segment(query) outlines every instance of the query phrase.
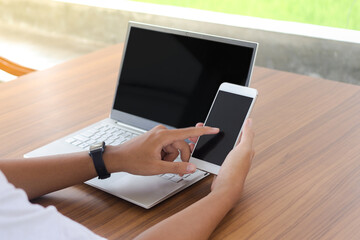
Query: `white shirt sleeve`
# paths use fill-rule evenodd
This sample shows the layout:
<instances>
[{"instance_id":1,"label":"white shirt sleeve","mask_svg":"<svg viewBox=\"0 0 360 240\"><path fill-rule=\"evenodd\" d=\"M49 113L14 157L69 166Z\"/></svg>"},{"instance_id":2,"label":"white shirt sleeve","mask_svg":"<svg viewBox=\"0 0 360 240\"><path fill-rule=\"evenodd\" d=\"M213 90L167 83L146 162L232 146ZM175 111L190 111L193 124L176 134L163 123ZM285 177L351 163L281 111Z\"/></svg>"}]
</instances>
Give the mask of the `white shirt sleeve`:
<instances>
[{"instance_id":1,"label":"white shirt sleeve","mask_svg":"<svg viewBox=\"0 0 360 240\"><path fill-rule=\"evenodd\" d=\"M34 239L38 240L43 239L91 239L104 239L94 233L85 227L78 223L59 213L53 205L45 208L37 204L33 204L29 202L26 194L22 189L18 189L8 182L6 178L0 170L0 239L5 239L9 240L16 239Z\"/></svg>"}]
</instances>

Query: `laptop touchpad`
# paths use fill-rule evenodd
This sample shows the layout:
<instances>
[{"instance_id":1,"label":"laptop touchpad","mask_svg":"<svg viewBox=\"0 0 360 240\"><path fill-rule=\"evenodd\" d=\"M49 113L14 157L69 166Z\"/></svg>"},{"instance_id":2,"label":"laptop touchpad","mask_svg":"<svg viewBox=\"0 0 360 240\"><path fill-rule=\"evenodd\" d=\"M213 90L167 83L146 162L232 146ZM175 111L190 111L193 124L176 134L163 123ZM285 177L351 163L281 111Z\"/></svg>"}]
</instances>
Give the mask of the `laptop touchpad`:
<instances>
[{"instance_id":1,"label":"laptop touchpad","mask_svg":"<svg viewBox=\"0 0 360 240\"><path fill-rule=\"evenodd\" d=\"M145 205L151 205L155 202L157 202L162 199L170 193L174 191L183 186L185 183L176 183L165 179L158 176L142 176L134 175L126 173L115 173L109 178L104 180L100 180L96 178L90 180L85 183L95 187L131 202L141 203Z\"/></svg>"}]
</instances>

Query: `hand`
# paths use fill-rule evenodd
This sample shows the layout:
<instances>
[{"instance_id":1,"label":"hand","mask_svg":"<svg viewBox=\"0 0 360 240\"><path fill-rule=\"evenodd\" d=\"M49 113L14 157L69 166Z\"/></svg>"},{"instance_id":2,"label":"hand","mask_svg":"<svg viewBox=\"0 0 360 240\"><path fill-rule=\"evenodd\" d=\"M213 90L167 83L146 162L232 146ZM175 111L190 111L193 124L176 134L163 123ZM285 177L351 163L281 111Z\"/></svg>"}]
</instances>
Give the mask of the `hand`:
<instances>
[{"instance_id":1,"label":"hand","mask_svg":"<svg viewBox=\"0 0 360 240\"><path fill-rule=\"evenodd\" d=\"M217 128L205 127L193 127L181 129L176 129L170 130L161 125L154 128L148 132L116 147L108 146L104 155L104 160L109 172L116 172L123 171L139 175L153 175L165 173L173 173L182 175L188 173L192 173L196 170L196 166L192 163L188 163L191 153L193 145L186 143L183 139L193 139L205 134L217 134L220 130ZM182 162L173 162L178 156L180 151Z\"/></svg>"},{"instance_id":2,"label":"hand","mask_svg":"<svg viewBox=\"0 0 360 240\"><path fill-rule=\"evenodd\" d=\"M189 144L191 152L193 152L195 145L199 138L198 136L196 137L191 137L188 139L190 142ZM205 125L201 122L200 122L196 124L195 127L202 127Z\"/></svg>"},{"instance_id":3,"label":"hand","mask_svg":"<svg viewBox=\"0 0 360 240\"><path fill-rule=\"evenodd\" d=\"M254 156L255 152L253 148L253 144L254 134L252 127L252 119L248 119L244 125L241 137L237 145L227 156L220 169L218 176L215 176L211 189L212 189L212 193L218 193L228 196L230 201L234 204L238 201L241 195L246 177L250 168L252 160Z\"/></svg>"}]
</instances>

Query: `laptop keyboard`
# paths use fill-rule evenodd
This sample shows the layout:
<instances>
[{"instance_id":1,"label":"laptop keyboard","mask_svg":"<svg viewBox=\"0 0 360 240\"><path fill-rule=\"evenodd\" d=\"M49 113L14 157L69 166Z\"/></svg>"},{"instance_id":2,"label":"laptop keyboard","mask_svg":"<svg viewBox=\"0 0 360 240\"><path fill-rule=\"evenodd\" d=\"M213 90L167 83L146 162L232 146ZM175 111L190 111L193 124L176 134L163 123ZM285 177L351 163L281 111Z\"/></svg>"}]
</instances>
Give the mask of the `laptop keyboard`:
<instances>
[{"instance_id":1,"label":"laptop keyboard","mask_svg":"<svg viewBox=\"0 0 360 240\"><path fill-rule=\"evenodd\" d=\"M65 140L66 142L81 148L84 149L88 149L90 145L100 142L105 141L106 145L111 145L113 146L121 144L141 134L133 132L123 128L108 124L104 123L103 124L96 126L77 135L69 138Z\"/></svg>"},{"instance_id":2,"label":"laptop keyboard","mask_svg":"<svg viewBox=\"0 0 360 240\"><path fill-rule=\"evenodd\" d=\"M68 143L81 148L88 151L89 146L99 142L105 141L105 144L115 146L121 144L141 134L134 131L130 131L127 129L104 123L100 125L96 126L81 133L75 136L70 137L65 140ZM176 174L172 174L170 173L158 175L160 177L167 180L177 183L185 179L191 180L190 179L197 174L194 173L199 173L199 170L197 170L191 174L186 174L182 176L182 177Z\"/></svg>"},{"instance_id":3,"label":"laptop keyboard","mask_svg":"<svg viewBox=\"0 0 360 240\"><path fill-rule=\"evenodd\" d=\"M161 177L167 180L177 183L185 179L187 180L191 180L189 179L193 177L192 176L198 175L195 173L199 173L199 170L196 170L194 173L190 174L184 174L182 177L177 174L168 173L166 174L158 175Z\"/></svg>"}]
</instances>

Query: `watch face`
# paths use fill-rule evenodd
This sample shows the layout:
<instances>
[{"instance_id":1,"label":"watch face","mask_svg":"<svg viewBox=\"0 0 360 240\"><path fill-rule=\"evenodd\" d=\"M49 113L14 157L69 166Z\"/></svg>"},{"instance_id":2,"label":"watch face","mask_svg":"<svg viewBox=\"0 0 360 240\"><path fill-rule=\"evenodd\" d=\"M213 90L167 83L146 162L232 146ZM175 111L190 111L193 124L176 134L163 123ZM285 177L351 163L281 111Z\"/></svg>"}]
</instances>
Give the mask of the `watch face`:
<instances>
[{"instance_id":1,"label":"watch face","mask_svg":"<svg viewBox=\"0 0 360 240\"><path fill-rule=\"evenodd\" d=\"M90 147L90 151L98 150L102 149L103 145L103 142L100 142L95 144L91 146Z\"/></svg>"}]
</instances>

